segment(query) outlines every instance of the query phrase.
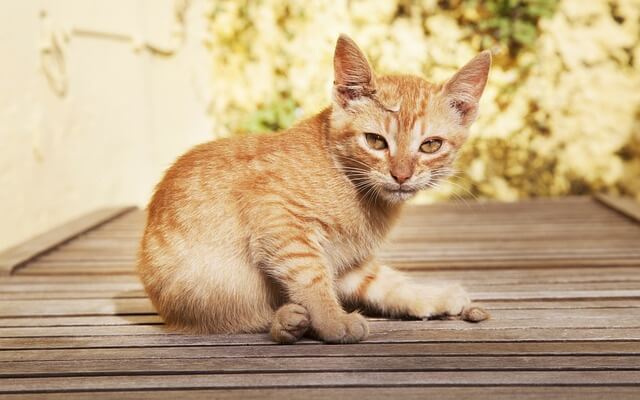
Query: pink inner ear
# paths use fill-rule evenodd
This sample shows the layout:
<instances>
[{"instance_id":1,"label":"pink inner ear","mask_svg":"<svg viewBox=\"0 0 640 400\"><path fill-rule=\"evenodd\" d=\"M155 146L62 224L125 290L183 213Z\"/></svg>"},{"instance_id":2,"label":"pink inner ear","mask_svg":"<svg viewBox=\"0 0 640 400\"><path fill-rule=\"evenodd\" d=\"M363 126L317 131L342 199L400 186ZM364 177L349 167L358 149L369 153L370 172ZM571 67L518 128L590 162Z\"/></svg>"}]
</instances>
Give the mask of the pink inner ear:
<instances>
[{"instance_id":1,"label":"pink inner ear","mask_svg":"<svg viewBox=\"0 0 640 400\"><path fill-rule=\"evenodd\" d=\"M445 87L448 94L457 99L463 99L462 102L470 103L467 105L473 108L481 96L484 90L487 80L491 64L491 54L485 50L473 59L463 67L450 79L445 83ZM466 101L468 99L474 101Z\"/></svg>"},{"instance_id":2,"label":"pink inner ear","mask_svg":"<svg viewBox=\"0 0 640 400\"><path fill-rule=\"evenodd\" d=\"M450 105L458 111L463 118L468 116L469 113L474 109L474 105L469 102L467 102L459 100L451 100Z\"/></svg>"},{"instance_id":3,"label":"pink inner ear","mask_svg":"<svg viewBox=\"0 0 640 400\"><path fill-rule=\"evenodd\" d=\"M342 108L346 107L350 101L363 97L370 96L375 93L375 79L371 68L364 54L358 47L352 39L345 35L341 35L337 42L334 57L334 76L335 99Z\"/></svg>"},{"instance_id":4,"label":"pink inner ear","mask_svg":"<svg viewBox=\"0 0 640 400\"><path fill-rule=\"evenodd\" d=\"M336 89L341 98L347 101L353 100L365 96L370 96L375 93L375 90L370 89L366 87L358 86L336 85Z\"/></svg>"}]
</instances>

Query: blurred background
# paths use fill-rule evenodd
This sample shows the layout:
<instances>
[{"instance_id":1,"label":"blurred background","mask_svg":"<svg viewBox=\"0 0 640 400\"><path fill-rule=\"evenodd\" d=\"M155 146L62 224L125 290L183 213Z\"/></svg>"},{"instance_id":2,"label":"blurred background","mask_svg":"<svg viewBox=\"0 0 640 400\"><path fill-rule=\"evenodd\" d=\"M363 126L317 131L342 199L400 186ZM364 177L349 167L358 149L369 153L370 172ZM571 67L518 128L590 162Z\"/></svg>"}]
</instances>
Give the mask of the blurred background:
<instances>
[{"instance_id":1,"label":"blurred background","mask_svg":"<svg viewBox=\"0 0 640 400\"><path fill-rule=\"evenodd\" d=\"M195 144L218 137L250 134L286 128L298 119L313 114L329 103L333 50L338 33L348 33L362 47L379 73L408 73L421 75L432 81L443 81L482 49L493 49L497 55L482 102L480 116L458 163L459 175L437 192L423 193L416 202L427 202L453 198L493 199L509 201L538 196L561 196L602 192L640 198L640 0L387 0L383 1L205 0L28 0L22 1L0 0L0 141L2 148L0 159L0 205L4 211L0 231L1 250L88 211L117 203L144 206L163 172L177 156Z\"/></svg>"}]
</instances>

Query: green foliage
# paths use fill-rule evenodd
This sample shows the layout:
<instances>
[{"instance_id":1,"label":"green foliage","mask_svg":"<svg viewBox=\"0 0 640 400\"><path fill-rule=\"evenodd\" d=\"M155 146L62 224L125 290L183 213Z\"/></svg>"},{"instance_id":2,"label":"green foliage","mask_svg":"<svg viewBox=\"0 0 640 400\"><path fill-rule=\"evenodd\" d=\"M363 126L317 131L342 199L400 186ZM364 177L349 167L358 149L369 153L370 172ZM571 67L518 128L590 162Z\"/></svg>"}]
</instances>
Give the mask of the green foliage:
<instances>
[{"instance_id":1,"label":"green foliage","mask_svg":"<svg viewBox=\"0 0 640 400\"><path fill-rule=\"evenodd\" d=\"M240 133L257 133L282 130L288 128L295 122L296 118L297 104L291 99L279 99L270 103L262 105L252 113L248 115L246 119L241 122L240 127Z\"/></svg>"},{"instance_id":2,"label":"green foliage","mask_svg":"<svg viewBox=\"0 0 640 400\"><path fill-rule=\"evenodd\" d=\"M599 191L634 195L640 200L640 4L637 0L352 0L340 2L283 0L212 0L210 48L213 66L215 96L210 106L216 136L285 129L301 117L311 115L327 105L331 62L336 38L341 31L350 34L367 54L377 72L417 74L433 82L442 82L481 50L497 47L487 88L483 94L481 110L468 142L459 155L459 177L449 186L444 185L438 192L423 193L423 198L466 196L507 200L544 195L557 196Z\"/></svg>"},{"instance_id":3,"label":"green foliage","mask_svg":"<svg viewBox=\"0 0 640 400\"><path fill-rule=\"evenodd\" d=\"M537 25L539 19L551 16L557 7L557 0L492 0L488 1L472 0L447 0L439 2L442 8L450 11L457 7L463 7L463 12L459 14L463 20L460 24L470 24L476 32L483 34L483 47L489 47L498 43L505 45L509 48L511 54L515 54L524 47L533 45L538 34ZM280 98L269 103L262 105L240 122L239 127L240 133L275 131L288 128L295 120L297 105L292 99Z\"/></svg>"},{"instance_id":4,"label":"green foliage","mask_svg":"<svg viewBox=\"0 0 640 400\"><path fill-rule=\"evenodd\" d=\"M439 2L443 7L450 10L457 7L461 7L465 10L461 14L464 24L470 24L474 30L484 35L483 42L483 47L489 47L494 44L498 43L508 47L512 55L517 54L521 49L532 46L539 34L538 29L538 20L552 16L558 7L558 0L447 0Z\"/></svg>"}]
</instances>

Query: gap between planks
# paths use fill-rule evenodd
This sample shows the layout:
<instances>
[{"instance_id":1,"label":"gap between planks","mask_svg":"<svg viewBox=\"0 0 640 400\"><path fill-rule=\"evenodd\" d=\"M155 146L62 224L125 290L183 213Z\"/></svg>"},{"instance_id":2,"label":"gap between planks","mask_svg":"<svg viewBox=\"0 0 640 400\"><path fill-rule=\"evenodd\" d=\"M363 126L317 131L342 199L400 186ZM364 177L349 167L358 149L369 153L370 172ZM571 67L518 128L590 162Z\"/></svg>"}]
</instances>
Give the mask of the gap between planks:
<instances>
[{"instance_id":1,"label":"gap between planks","mask_svg":"<svg viewBox=\"0 0 640 400\"><path fill-rule=\"evenodd\" d=\"M177 375L131 376L124 380L122 376L94 376L47 378L24 378L4 380L0 393L41 392L58 392L92 390L161 389L214 388L251 388L322 387L359 387L363 386L384 387L439 386L476 386L480 385L503 386L521 386L525 385L586 386L611 385L640 386L640 371L510 371L506 374L502 371L448 371L350 372L268 373L257 373Z\"/></svg>"},{"instance_id":2,"label":"gap between planks","mask_svg":"<svg viewBox=\"0 0 640 400\"><path fill-rule=\"evenodd\" d=\"M472 399L481 400L552 399L601 400L605 399L626 400L637 400L640 396L640 388L634 387L615 386L603 384L586 387L574 386L540 386L526 385L503 387L483 385L460 387L405 387L399 388L369 387L363 386L355 388L297 388L219 389L162 390L110 391L83 391L60 393L4 395L4 398L14 400L31 400L40 399L55 400L96 399L144 400L161 398L186 400L203 399L232 400L280 400L284 399L295 400L356 399L379 400L397 399L416 400L432 399L449 400Z\"/></svg>"}]
</instances>

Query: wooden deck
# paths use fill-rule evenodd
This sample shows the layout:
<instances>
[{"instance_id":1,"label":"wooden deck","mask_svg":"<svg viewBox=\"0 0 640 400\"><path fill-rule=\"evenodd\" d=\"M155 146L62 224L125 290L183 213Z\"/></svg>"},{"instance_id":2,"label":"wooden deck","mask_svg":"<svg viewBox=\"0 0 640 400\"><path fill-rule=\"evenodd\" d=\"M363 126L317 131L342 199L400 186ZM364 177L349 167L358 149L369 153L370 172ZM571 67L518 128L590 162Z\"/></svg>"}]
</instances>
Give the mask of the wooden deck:
<instances>
[{"instance_id":1,"label":"wooden deck","mask_svg":"<svg viewBox=\"0 0 640 400\"><path fill-rule=\"evenodd\" d=\"M284 398L387 398L504 399L520 398L640 399L640 215L636 204L603 198L577 197L558 200L538 200L510 204L488 203L453 203L409 208L380 256L394 266L410 271L416 280L458 280L492 312L492 319L476 325L459 321L405 321L371 320L371 338L359 345L325 345L308 340L292 346L273 345L267 335L189 336L167 333L148 301L134 271L135 252L143 224L143 212L133 209L110 209L91 214L0 255L0 397L15 398L216 398L261 399Z\"/></svg>"}]
</instances>

